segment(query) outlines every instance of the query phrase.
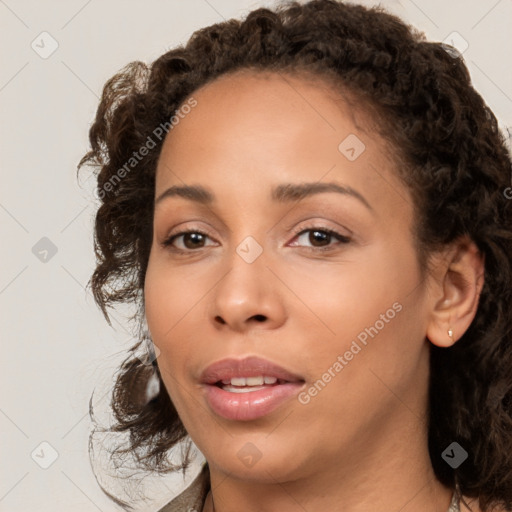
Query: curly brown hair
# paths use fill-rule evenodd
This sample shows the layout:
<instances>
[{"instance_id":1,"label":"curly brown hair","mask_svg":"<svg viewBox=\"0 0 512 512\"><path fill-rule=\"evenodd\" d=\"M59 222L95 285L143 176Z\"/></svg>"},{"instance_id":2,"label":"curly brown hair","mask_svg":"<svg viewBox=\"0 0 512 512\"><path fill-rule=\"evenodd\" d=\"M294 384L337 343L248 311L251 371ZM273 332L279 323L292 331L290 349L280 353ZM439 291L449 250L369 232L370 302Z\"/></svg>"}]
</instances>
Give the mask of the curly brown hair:
<instances>
[{"instance_id":1,"label":"curly brown hair","mask_svg":"<svg viewBox=\"0 0 512 512\"><path fill-rule=\"evenodd\" d=\"M131 62L106 83L89 136L91 149L80 161L78 170L86 163L94 166L100 203L95 220L95 252L98 263L89 283L97 303L110 324L108 309L119 303L134 303L141 309L131 320L142 319L144 281L151 246L156 167L165 135L172 127L172 120L195 91L221 75L247 69L257 72L293 73L335 83L357 101L357 106L373 113L376 127L393 151L397 172L414 199L418 260L428 267L428 255L464 234L470 237L485 256L485 281L476 315L466 333L450 349L431 345L428 440L432 465L438 480L467 497L478 498L482 511L499 505L512 512L512 202L506 196L512 174L511 158L494 114L471 85L470 76L461 56L441 43L427 41L424 35L379 7L370 8L331 0L312 0L304 4L291 0L273 9L258 8L241 20L233 19L195 31L187 43L167 52L150 64ZM153 368L136 356L138 342L120 368L113 390L112 407L117 422L109 431L129 433L129 446L124 452L130 451L145 470L164 472L178 469L166 459L168 451L188 435L161 380L160 394L148 404L140 397ZM444 462L440 454L455 440L471 454L456 470ZM142 147L150 148L145 156L126 165ZM180 468L189 464L187 456Z\"/></svg>"}]
</instances>

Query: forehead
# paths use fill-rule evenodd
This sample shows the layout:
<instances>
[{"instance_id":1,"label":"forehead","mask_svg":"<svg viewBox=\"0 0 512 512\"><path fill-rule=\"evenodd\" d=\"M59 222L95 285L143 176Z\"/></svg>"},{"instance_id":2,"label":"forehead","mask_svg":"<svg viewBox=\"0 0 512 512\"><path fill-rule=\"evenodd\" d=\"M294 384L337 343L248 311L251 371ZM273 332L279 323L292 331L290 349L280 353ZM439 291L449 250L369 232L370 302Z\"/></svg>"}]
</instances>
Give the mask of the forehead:
<instances>
[{"instance_id":1,"label":"forehead","mask_svg":"<svg viewBox=\"0 0 512 512\"><path fill-rule=\"evenodd\" d=\"M169 132L161 154L171 153L176 150L187 150L193 148L201 152L207 151L212 157L219 153L226 157L231 156L228 150L234 148L235 139L238 146L236 153L250 155L258 153L258 148L264 148L271 153L259 152L258 159L293 155L285 151L289 146L307 139L325 142L317 150L338 151L338 142L348 135L357 133L369 142L373 135L367 137L361 109L346 104L346 94L336 89L329 83L309 75L298 76L285 73L259 72L244 70L232 74L224 75L194 92L193 96L198 104ZM305 146L295 145L293 153L299 155L310 149L309 144Z\"/></svg>"},{"instance_id":2,"label":"forehead","mask_svg":"<svg viewBox=\"0 0 512 512\"><path fill-rule=\"evenodd\" d=\"M395 187L401 186L393 170L393 162L387 159L386 143L368 127L363 105L354 105L354 99L347 96L327 81L283 73L266 73L244 71L220 77L191 94L197 103L170 131L164 142L157 170L156 196L164 189L175 184L194 183L242 194L246 191L260 190L267 195L272 185L284 182L338 181L354 188L382 189L383 181L392 182Z\"/></svg>"}]
</instances>

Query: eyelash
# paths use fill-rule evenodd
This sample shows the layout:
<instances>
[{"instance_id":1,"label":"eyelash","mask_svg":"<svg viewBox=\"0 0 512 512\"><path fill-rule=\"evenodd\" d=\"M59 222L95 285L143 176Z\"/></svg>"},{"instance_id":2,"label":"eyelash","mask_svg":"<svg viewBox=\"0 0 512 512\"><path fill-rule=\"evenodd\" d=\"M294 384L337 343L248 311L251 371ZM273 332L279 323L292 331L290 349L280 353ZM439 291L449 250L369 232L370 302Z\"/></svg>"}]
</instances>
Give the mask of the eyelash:
<instances>
[{"instance_id":1,"label":"eyelash","mask_svg":"<svg viewBox=\"0 0 512 512\"><path fill-rule=\"evenodd\" d=\"M182 254L187 253L196 252L204 247L201 247L196 250L192 249L179 249L172 246L175 239L183 235L190 234L199 234L210 238L210 236L206 233L200 230L192 229L187 231L184 231L171 235L162 242L162 246L169 249L173 252ZM328 234L338 239L341 244L348 244L351 240L349 237L342 235L331 229L320 226L309 226L296 231L294 234L294 238L310 231L316 231ZM335 250L335 247L328 246L326 247L304 247L314 252L325 252Z\"/></svg>"}]
</instances>

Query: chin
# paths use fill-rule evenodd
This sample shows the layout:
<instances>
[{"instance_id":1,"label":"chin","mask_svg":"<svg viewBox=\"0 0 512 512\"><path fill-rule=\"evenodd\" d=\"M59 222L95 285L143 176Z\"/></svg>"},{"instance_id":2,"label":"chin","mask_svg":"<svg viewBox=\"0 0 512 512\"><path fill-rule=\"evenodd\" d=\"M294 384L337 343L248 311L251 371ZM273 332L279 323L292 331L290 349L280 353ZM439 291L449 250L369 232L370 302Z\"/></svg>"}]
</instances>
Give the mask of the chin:
<instances>
[{"instance_id":1,"label":"chin","mask_svg":"<svg viewBox=\"0 0 512 512\"><path fill-rule=\"evenodd\" d=\"M246 439L239 438L235 441L229 437L225 440L227 445L224 449L219 448L216 452L209 451L210 456L208 460L210 466L214 466L222 472L238 478L256 483L267 483L284 482L299 477L300 469L305 463L296 459L297 455L296 443L291 443L288 450L283 445L283 440L276 439L272 442L265 438L269 435L265 433L258 436L247 436Z\"/></svg>"}]
</instances>

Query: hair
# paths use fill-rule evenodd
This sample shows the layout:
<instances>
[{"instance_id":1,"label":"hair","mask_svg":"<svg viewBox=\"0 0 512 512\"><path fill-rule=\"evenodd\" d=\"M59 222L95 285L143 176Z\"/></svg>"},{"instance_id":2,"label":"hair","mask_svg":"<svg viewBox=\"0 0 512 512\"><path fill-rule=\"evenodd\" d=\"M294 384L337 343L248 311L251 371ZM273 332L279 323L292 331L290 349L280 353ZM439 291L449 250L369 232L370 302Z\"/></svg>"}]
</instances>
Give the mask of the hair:
<instances>
[{"instance_id":1,"label":"hair","mask_svg":"<svg viewBox=\"0 0 512 512\"><path fill-rule=\"evenodd\" d=\"M152 236L156 166L164 139L155 128L164 126L166 133L182 107L195 91L222 75L239 72L294 74L334 84L363 111L376 113L376 128L391 150L398 174L414 200L416 250L423 269L428 263L427 256L467 234L485 257L485 280L474 320L460 339L448 349L431 345L428 417L428 447L436 479L463 495L477 499L482 510L500 506L512 511L512 201L506 197L512 174L512 160L494 114L475 90L461 55L444 44L426 41L425 35L379 7L370 8L331 0L314 0L304 3L289 0L272 10L258 7L241 20L232 19L195 31L187 43L164 53L149 66L139 61L131 62L106 82L89 136L91 148L77 166L88 164L94 168L100 202L95 219L94 247L97 265L88 284L109 325L109 309L120 303L135 304L140 309L131 319L141 321L144 301L143 292ZM129 448L117 452L133 454L143 470L164 473L188 466L187 456L181 466L173 466L167 459L168 452L188 435L161 380L160 393L148 403L140 398L153 369L134 354L141 344L136 344L119 369L113 388L111 405L117 423L108 431L129 434ZM455 440L470 454L459 467L453 468L442 459L442 452ZM129 160L151 139L153 147L143 159Z\"/></svg>"}]
</instances>

